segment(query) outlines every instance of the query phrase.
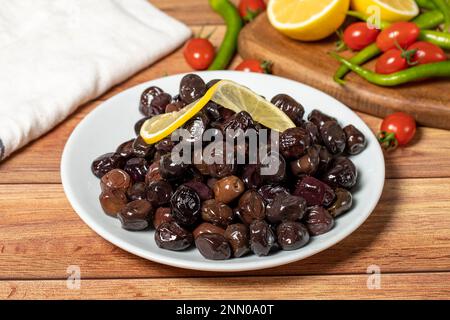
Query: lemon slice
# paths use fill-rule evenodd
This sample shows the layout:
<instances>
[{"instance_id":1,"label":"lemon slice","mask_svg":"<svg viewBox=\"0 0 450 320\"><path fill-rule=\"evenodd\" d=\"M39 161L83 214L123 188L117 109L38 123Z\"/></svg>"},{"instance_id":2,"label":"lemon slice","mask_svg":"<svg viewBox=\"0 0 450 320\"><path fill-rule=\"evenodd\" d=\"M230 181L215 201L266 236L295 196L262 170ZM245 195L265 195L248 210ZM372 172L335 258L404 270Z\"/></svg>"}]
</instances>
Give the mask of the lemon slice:
<instances>
[{"instance_id":1,"label":"lemon slice","mask_svg":"<svg viewBox=\"0 0 450 320\"><path fill-rule=\"evenodd\" d=\"M304 41L313 41L322 39L334 33L344 21L346 17L346 13L349 8L350 0L270 0L267 9L269 21L279 31L292 38Z\"/></svg>"},{"instance_id":2,"label":"lemon slice","mask_svg":"<svg viewBox=\"0 0 450 320\"><path fill-rule=\"evenodd\" d=\"M394 22L401 21L407 21L413 18L419 14L419 9L415 1L416 0L352 0L351 5L354 10L366 14L377 14L372 8L378 8L380 15L380 19L384 21Z\"/></svg>"},{"instance_id":3,"label":"lemon slice","mask_svg":"<svg viewBox=\"0 0 450 320\"><path fill-rule=\"evenodd\" d=\"M295 125L289 117L281 110L260 96L249 89L234 82L229 80L221 80L208 90L203 97L178 111L155 116L145 121L141 128L140 134L146 143L151 144L155 143L166 137L184 124L198 112L211 100L220 105L235 112L247 111L254 120L271 129L281 132L289 128L295 127Z\"/></svg>"}]
</instances>

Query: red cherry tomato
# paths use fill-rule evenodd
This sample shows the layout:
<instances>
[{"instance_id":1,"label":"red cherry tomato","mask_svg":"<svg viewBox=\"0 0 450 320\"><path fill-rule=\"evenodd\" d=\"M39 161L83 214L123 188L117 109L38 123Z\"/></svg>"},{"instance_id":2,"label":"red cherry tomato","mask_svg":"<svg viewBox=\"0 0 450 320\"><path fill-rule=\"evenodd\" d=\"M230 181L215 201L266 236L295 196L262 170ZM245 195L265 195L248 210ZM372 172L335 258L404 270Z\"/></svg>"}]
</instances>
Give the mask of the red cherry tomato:
<instances>
[{"instance_id":1,"label":"red cherry tomato","mask_svg":"<svg viewBox=\"0 0 450 320\"><path fill-rule=\"evenodd\" d=\"M414 43L417 39L420 33L420 29L415 23L409 22L397 22L382 31L377 38L376 43L379 49L385 52L391 49L396 48L396 42L400 47L405 49Z\"/></svg>"},{"instance_id":2,"label":"red cherry tomato","mask_svg":"<svg viewBox=\"0 0 450 320\"><path fill-rule=\"evenodd\" d=\"M262 12L266 9L266 5L264 1L262 0L241 0L239 3L238 7L240 16L246 21L252 21L258 14Z\"/></svg>"},{"instance_id":3,"label":"red cherry tomato","mask_svg":"<svg viewBox=\"0 0 450 320\"><path fill-rule=\"evenodd\" d=\"M419 41L408 47L407 51L413 50L417 50L413 56L411 60L412 63L421 64L433 63L438 62L445 61L447 60L445 52L439 47L431 43L427 42Z\"/></svg>"},{"instance_id":4,"label":"red cherry tomato","mask_svg":"<svg viewBox=\"0 0 450 320\"><path fill-rule=\"evenodd\" d=\"M379 139L383 146L388 147L394 147L398 144L399 145L405 145L409 143L413 138L415 134L416 130L416 123L413 117L403 112L396 112L386 117L383 121L380 128L381 132L379 135Z\"/></svg>"},{"instance_id":5,"label":"red cherry tomato","mask_svg":"<svg viewBox=\"0 0 450 320\"><path fill-rule=\"evenodd\" d=\"M183 53L186 61L193 69L198 70L206 70L213 60L215 55L215 51L214 47L211 42L207 39L203 38L195 38L188 40L184 48Z\"/></svg>"},{"instance_id":6,"label":"red cherry tomato","mask_svg":"<svg viewBox=\"0 0 450 320\"><path fill-rule=\"evenodd\" d=\"M235 70L247 72L266 73L270 73L270 62L265 61L261 62L257 60L253 59L249 59L241 62L235 69Z\"/></svg>"},{"instance_id":7,"label":"red cherry tomato","mask_svg":"<svg viewBox=\"0 0 450 320\"><path fill-rule=\"evenodd\" d=\"M343 39L348 48L354 50L358 50L358 51L375 42L380 31L377 29L370 29L367 23L363 22L358 22L350 25L346 28L344 32Z\"/></svg>"},{"instance_id":8,"label":"red cherry tomato","mask_svg":"<svg viewBox=\"0 0 450 320\"><path fill-rule=\"evenodd\" d=\"M402 55L402 51L398 49L391 49L380 56L376 63L375 69L377 73L382 74L389 74L397 72L408 68L408 64L406 59Z\"/></svg>"}]
</instances>

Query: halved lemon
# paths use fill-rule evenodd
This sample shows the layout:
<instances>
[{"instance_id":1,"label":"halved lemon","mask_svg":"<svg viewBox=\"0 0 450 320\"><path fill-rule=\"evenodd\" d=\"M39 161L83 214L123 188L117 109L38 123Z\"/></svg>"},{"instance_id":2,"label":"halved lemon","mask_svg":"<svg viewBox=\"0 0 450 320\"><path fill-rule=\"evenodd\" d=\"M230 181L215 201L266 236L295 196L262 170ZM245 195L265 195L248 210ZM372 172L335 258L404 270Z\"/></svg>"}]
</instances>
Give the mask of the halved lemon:
<instances>
[{"instance_id":1,"label":"halved lemon","mask_svg":"<svg viewBox=\"0 0 450 320\"><path fill-rule=\"evenodd\" d=\"M322 39L334 33L344 21L346 17L346 13L349 8L350 0L270 0L267 9L269 21L280 32L294 39L305 41L313 41Z\"/></svg>"},{"instance_id":2,"label":"halved lemon","mask_svg":"<svg viewBox=\"0 0 450 320\"><path fill-rule=\"evenodd\" d=\"M408 21L410 20L419 14L419 9L415 1L416 0L351 0L351 7L356 11L366 14L376 14L379 9L380 19L384 21L394 22L401 21Z\"/></svg>"},{"instance_id":3,"label":"halved lemon","mask_svg":"<svg viewBox=\"0 0 450 320\"><path fill-rule=\"evenodd\" d=\"M295 127L295 125L287 115L277 107L249 89L230 80L221 80L208 90L203 97L178 111L155 116L149 119L142 125L140 134L146 143L151 144L155 143L166 137L184 124L198 112L211 100L222 106L235 112L245 111L249 113L254 120L271 129L281 132L289 128Z\"/></svg>"}]
</instances>

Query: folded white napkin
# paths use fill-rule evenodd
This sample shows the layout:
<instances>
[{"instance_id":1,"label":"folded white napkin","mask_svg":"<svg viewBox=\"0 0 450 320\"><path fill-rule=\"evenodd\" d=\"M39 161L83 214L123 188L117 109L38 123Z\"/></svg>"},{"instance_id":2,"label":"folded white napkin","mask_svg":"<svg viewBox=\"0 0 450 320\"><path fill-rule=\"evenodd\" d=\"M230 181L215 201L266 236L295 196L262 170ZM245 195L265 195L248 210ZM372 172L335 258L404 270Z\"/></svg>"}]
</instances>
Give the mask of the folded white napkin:
<instances>
[{"instance_id":1,"label":"folded white napkin","mask_svg":"<svg viewBox=\"0 0 450 320\"><path fill-rule=\"evenodd\" d=\"M48 131L64 119L80 105L98 96L114 85L118 83L167 54L182 44L190 36L190 31L186 26L163 13L144 0L17 0L13 1L2 1L0 12L0 161L17 149Z\"/></svg>"}]
</instances>

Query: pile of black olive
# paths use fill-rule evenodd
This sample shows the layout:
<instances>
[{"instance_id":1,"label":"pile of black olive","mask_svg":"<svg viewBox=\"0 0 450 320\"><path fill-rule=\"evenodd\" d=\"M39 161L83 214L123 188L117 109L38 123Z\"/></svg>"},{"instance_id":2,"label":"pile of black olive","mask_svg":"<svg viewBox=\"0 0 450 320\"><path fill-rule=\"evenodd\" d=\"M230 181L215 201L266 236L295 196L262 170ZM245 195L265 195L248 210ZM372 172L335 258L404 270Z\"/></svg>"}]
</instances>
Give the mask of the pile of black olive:
<instances>
[{"instance_id":1,"label":"pile of black olive","mask_svg":"<svg viewBox=\"0 0 450 320\"><path fill-rule=\"evenodd\" d=\"M159 88L154 86L145 90L141 96L139 110L146 116L135 124L136 137L121 144L115 152L105 154L92 161L92 171L101 181L100 203L105 213L119 219L124 229L134 231L155 228L155 242L161 248L171 250L185 250L194 244L205 258L217 260L243 256L251 252L259 256L264 256L277 250L295 250L307 244L311 236L323 234L333 228L335 218L349 210L352 205L352 195L350 191L357 182L357 170L348 156L360 153L365 147L365 136L351 124L342 129L336 119L315 110L310 113L307 121L303 120L304 110L301 104L286 94L279 94L270 101L286 113L297 126L281 133L279 141L279 168L274 175L260 175L261 164L177 164L172 161L170 153L175 144L169 136L153 145L147 145L139 135L140 128L145 120L155 115L178 110L199 98L218 80L212 80L206 84L199 76L190 73L181 80L179 94L173 97ZM212 128L224 131L228 128L245 130L251 128L257 130L265 127L256 123L247 112L235 113L211 101L194 117L183 126L192 134L183 144L200 140L205 129Z\"/></svg>"}]
</instances>

